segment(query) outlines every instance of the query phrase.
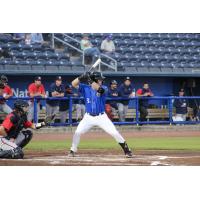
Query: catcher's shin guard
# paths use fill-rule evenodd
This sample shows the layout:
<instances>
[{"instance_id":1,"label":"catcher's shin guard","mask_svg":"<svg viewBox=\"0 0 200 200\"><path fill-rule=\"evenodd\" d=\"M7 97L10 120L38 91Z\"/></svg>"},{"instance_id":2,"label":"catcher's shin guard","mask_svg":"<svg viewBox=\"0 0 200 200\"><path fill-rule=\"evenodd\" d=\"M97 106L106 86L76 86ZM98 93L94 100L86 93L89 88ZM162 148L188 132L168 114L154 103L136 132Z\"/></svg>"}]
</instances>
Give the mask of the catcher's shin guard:
<instances>
[{"instance_id":1,"label":"catcher's shin guard","mask_svg":"<svg viewBox=\"0 0 200 200\"><path fill-rule=\"evenodd\" d=\"M0 158L9 159L22 159L24 156L24 154L21 148L19 147L16 148L12 150L0 150Z\"/></svg>"},{"instance_id":2,"label":"catcher's shin guard","mask_svg":"<svg viewBox=\"0 0 200 200\"><path fill-rule=\"evenodd\" d=\"M127 157L132 157L132 153L128 146L126 142L122 143L119 143L119 144L122 148L124 152Z\"/></svg>"},{"instance_id":3,"label":"catcher's shin guard","mask_svg":"<svg viewBox=\"0 0 200 200\"><path fill-rule=\"evenodd\" d=\"M24 147L29 143L33 136L33 133L29 130L25 130L27 131L22 131L22 136L21 141L19 137L19 143L18 141L17 146L18 146L22 148Z\"/></svg>"}]
</instances>

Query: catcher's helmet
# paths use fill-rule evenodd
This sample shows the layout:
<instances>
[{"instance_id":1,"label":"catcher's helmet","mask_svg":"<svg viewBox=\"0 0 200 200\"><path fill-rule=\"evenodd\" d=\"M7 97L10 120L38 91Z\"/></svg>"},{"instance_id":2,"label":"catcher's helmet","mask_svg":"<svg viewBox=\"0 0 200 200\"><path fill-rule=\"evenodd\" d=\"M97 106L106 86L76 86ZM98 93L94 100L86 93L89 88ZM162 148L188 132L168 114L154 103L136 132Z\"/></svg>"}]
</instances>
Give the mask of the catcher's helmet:
<instances>
[{"instance_id":1,"label":"catcher's helmet","mask_svg":"<svg viewBox=\"0 0 200 200\"><path fill-rule=\"evenodd\" d=\"M14 104L14 108L19 111L24 112L24 109L22 108L30 106L29 105L27 102L21 99L19 99L15 101Z\"/></svg>"},{"instance_id":2,"label":"catcher's helmet","mask_svg":"<svg viewBox=\"0 0 200 200\"><path fill-rule=\"evenodd\" d=\"M90 76L91 80L94 80L92 81L97 82L99 80L104 80L105 78L101 72L92 72Z\"/></svg>"},{"instance_id":3,"label":"catcher's helmet","mask_svg":"<svg viewBox=\"0 0 200 200\"><path fill-rule=\"evenodd\" d=\"M1 75L0 80L5 83L9 82L8 81L8 80L7 76L3 75Z\"/></svg>"},{"instance_id":4,"label":"catcher's helmet","mask_svg":"<svg viewBox=\"0 0 200 200\"><path fill-rule=\"evenodd\" d=\"M110 83L110 86L112 84L116 84L117 85L118 84L116 80L112 80Z\"/></svg>"}]
</instances>

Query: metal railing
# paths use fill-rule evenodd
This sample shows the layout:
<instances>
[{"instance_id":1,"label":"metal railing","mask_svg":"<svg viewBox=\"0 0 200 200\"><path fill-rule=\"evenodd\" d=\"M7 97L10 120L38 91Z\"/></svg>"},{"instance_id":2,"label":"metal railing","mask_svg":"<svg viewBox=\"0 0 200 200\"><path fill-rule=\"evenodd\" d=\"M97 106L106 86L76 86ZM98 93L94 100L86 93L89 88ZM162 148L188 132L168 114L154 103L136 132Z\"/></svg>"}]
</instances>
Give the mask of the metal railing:
<instances>
[{"instance_id":1,"label":"metal railing","mask_svg":"<svg viewBox=\"0 0 200 200\"><path fill-rule=\"evenodd\" d=\"M65 39L66 38L70 39L70 40L75 42L79 44L80 46L80 41L64 33L60 34L65 37L64 38L64 40L62 40L62 39L58 37L53 33L52 36L52 46L54 49L55 45L55 41L58 41L64 44L80 53L82 56L82 64L85 65L85 56L84 51L72 45L68 42ZM99 66L99 70L101 70L101 64L102 64L108 67L109 68L114 69L112 70L117 71L117 61L111 57L105 54L101 53L100 56L100 58L106 58L110 60L115 64L111 65L103 61L102 60Z\"/></svg>"},{"instance_id":2,"label":"metal railing","mask_svg":"<svg viewBox=\"0 0 200 200\"><path fill-rule=\"evenodd\" d=\"M169 125L176 124L199 124L200 122L200 121L173 121L173 109L174 109L173 105L173 101L176 99L185 99L192 100L196 99L200 100L200 96L190 97L187 96L183 97L172 96L168 97L163 97L160 96L156 97L143 97L123 98L118 97L112 98L106 98L107 101L119 101L124 100L133 101L134 103L134 107L135 111L133 114L133 119L132 121L118 122L114 122L114 124L122 125L131 124L129 125L137 124L135 125L146 124L171 124ZM143 100L166 100L167 102L168 115L167 120L158 120L144 121L140 121L139 102L139 101ZM77 122L73 122L72 111L73 104L74 100L79 100L84 98L74 97L66 97L58 98L54 97L42 98L34 97L36 98L24 97L13 97L6 100L9 101L13 101L17 99L30 100L30 99L33 101L34 105L34 120L32 120L36 123L38 121L37 116L37 111L38 113L37 106L38 100L44 101L49 100L65 100L69 103L68 116L68 122L64 123L65 124L57 123L53 123L50 125L55 126L68 126L75 125L79 124ZM0 100L2 99L4 98L0 98Z\"/></svg>"}]
</instances>

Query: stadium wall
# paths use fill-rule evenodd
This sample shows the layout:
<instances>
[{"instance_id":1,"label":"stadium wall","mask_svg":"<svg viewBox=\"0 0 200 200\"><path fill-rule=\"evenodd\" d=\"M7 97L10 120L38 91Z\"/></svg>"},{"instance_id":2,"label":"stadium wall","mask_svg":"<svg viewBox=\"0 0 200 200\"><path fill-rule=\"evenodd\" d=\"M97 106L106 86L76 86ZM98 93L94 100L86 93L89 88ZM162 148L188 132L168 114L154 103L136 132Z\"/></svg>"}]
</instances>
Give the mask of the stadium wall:
<instances>
[{"instance_id":1,"label":"stadium wall","mask_svg":"<svg viewBox=\"0 0 200 200\"><path fill-rule=\"evenodd\" d=\"M149 83L150 87L156 96L166 96L173 95L171 94L177 95L180 87L187 87L188 78L164 77L131 77L133 81L132 80L133 85L136 90L141 87L142 87L143 83L145 82ZM9 85L10 85L14 92L14 95L18 97L26 97L27 95L27 89L29 84L33 82L34 78L34 76L26 75L9 75L8 77L9 81ZM44 85L47 92L49 89L50 84L55 81L54 80L55 76L49 75L46 75L42 76L42 82ZM105 84L109 86L111 80L113 79L117 80L119 84L123 82L124 76L118 77L120 76L107 76L105 83ZM200 91L198 89L200 86L200 78L196 78L196 86L193 90L195 94L193 95L200 95ZM66 76L62 76L64 81L62 82L65 83L69 83L77 76L68 76L64 75ZM155 100L150 102L150 103L160 105L166 104L160 100L155 102ZM10 101L9 104L11 104Z\"/></svg>"}]
</instances>

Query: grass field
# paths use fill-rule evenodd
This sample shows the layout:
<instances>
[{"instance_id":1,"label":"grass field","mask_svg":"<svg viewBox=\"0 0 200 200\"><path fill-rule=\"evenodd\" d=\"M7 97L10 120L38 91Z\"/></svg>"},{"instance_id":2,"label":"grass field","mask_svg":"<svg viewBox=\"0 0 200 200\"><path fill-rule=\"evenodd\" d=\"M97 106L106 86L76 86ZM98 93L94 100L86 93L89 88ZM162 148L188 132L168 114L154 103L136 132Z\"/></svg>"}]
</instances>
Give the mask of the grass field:
<instances>
[{"instance_id":1,"label":"grass field","mask_svg":"<svg viewBox=\"0 0 200 200\"><path fill-rule=\"evenodd\" d=\"M146 137L148 138L129 138L127 141L130 147L134 149L143 150L191 150L200 151L200 137L172 137L158 138L160 137L154 138L150 138ZM71 140L63 141L34 141L30 142L26 148L28 150L58 150L69 149L71 145ZM112 138L110 139L91 139L87 140L85 139L80 141L79 149L118 149L119 147L113 139Z\"/></svg>"}]
</instances>

